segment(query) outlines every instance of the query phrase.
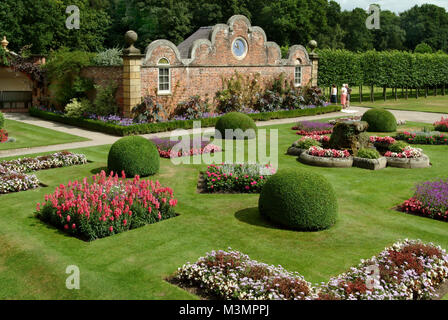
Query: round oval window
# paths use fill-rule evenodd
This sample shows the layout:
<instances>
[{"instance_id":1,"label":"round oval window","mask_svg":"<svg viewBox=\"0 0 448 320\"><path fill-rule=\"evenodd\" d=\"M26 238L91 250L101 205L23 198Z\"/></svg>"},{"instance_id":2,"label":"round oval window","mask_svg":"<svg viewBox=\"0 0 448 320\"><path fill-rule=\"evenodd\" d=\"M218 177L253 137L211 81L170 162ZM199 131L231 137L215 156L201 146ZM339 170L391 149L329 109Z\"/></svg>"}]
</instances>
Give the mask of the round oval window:
<instances>
[{"instance_id":1,"label":"round oval window","mask_svg":"<svg viewBox=\"0 0 448 320\"><path fill-rule=\"evenodd\" d=\"M232 51L233 53L236 57L241 59L244 58L247 52L247 45L244 39L238 38L233 42Z\"/></svg>"}]
</instances>

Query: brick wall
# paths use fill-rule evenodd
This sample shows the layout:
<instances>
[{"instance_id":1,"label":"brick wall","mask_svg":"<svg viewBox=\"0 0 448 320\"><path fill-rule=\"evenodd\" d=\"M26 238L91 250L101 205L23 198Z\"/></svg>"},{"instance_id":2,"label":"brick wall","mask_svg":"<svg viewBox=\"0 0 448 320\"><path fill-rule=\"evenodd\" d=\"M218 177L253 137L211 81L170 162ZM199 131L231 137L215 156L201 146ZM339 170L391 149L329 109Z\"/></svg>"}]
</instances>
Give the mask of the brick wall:
<instances>
[{"instance_id":1,"label":"brick wall","mask_svg":"<svg viewBox=\"0 0 448 320\"><path fill-rule=\"evenodd\" d=\"M118 85L116 96L117 104L121 107L123 104L123 68L120 66L110 66L106 67L89 67L82 69L81 76L92 79L96 85L106 86L112 82ZM89 97L92 101L95 96L94 92L89 93Z\"/></svg>"}]
</instances>

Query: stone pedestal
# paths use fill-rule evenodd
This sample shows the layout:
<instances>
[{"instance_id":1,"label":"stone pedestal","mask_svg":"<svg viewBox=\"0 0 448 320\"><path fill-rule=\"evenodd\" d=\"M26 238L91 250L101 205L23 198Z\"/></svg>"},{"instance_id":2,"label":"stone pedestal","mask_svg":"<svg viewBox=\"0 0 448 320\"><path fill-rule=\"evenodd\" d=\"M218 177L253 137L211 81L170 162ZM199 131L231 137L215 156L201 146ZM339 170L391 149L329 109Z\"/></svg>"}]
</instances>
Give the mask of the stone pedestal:
<instances>
[{"instance_id":1,"label":"stone pedestal","mask_svg":"<svg viewBox=\"0 0 448 320\"><path fill-rule=\"evenodd\" d=\"M128 117L132 117L132 109L137 105L141 103L141 62L143 57L139 49L135 48L133 44L137 41L138 35L133 31L128 31L125 36L125 40L129 47L123 51L123 116Z\"/></svg>"},{"instance_id":2,"label":"stone pedestal","mask_svg":"<svg viewBox=\"0 0 448 320\"><path fill-rule=\"evenodd\" d=\"M312 51L309 54L310 59L312 63L312 69L311 78L312 86L318 86L318 73L319 55L314 51L317 47L317 43L315 40L311 40L308 44Z\"/></svg>"}]
</instances>

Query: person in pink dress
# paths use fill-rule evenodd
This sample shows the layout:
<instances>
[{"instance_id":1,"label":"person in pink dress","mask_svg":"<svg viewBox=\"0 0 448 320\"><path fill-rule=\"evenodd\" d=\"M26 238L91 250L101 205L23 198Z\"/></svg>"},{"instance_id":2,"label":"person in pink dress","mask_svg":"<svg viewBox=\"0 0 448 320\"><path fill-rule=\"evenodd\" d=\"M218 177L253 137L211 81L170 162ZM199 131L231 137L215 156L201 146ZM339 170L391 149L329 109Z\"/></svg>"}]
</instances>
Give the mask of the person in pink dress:
<instances>
[{"instance_id":1,"label":"person in pink dress","mask_svg":"<svg viewBox=\"0 0 448 320\"><path fill-rule=\"evenodd\" d=\"M347 100L347 93L348 93L347 89L347 85L345 84L343 84L341 91L341 103L344 110L346 108Z\"/></svg>"}]
</instances>

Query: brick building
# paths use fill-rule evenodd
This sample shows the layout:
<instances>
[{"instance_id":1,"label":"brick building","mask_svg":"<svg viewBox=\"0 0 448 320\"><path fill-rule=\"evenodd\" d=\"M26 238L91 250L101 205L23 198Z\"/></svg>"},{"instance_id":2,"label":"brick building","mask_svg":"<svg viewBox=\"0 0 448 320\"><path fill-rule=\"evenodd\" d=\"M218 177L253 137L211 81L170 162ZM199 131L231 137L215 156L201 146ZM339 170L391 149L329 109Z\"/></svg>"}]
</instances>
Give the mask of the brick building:
<instances>
[{"instance_id":1,"label":"brick building","mask_svg":"<svg viewBox=\"0 0 448 320\"><path fill-rule=\"evenodd\" d=\"M194 95L206 96L213 100L215 93L223 87L223 79L228 79L237 72L243 74L259 74L262 83L284 73L286 77L297 86L302 86L312 80L314 84L317 83L317 55L312 54L311 58L306 49L300 45L295 45L290 48L287 59L282 59L281 49L276 43L268 41L264 30L259 27L253 26L245 16L235 15L230 18L226 24L218 24L212 27L202 27L183 42L177 46L166 40L156 40L147 47L140 68L141 80L140 87L142 96L149 95L157 95L160 100L168 102L172 107Z\"/></svg>"}]
</instances>

